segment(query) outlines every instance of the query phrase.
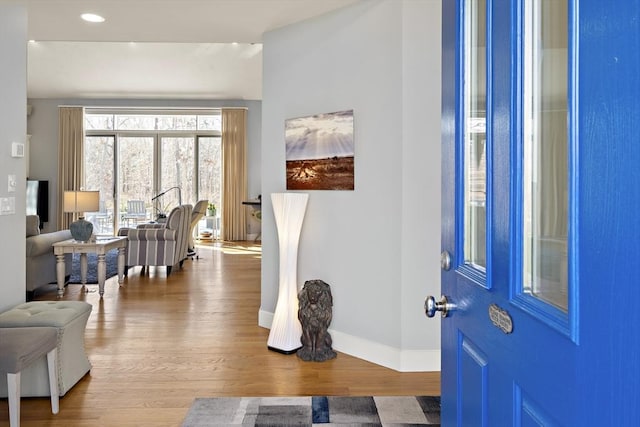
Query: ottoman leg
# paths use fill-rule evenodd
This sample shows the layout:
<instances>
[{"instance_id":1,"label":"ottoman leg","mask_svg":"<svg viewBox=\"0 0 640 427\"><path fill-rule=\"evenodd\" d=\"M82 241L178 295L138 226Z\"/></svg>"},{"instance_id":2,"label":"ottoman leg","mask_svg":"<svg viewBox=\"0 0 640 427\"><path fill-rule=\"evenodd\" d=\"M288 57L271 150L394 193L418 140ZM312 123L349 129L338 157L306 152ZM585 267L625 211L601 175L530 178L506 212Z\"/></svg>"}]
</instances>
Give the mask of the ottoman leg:
<instances>
[{"instance_id":1,"label":"ottoman leg","mask_svg":"<svg viewBox=\"0 0 640 427\"><path fill-rule=\"evenodd\" d=\"M10 423L10 427L19 427L20 423L21 381L21 377L20 372L7 374L8 396ZM56 415L59 411L59 394L57 380L56 367L57 349L55 348L47 353L48 372L50 385L52 413Z\"/></svg>"},{"instance_id":2,"label":"ottoman leg","mask_svg":"<svg viewBox=\"0 0 640 427\"><path fill-rule=\"evenodd\" d=\"M9 413L10 423L10 427L19 427L20 423L20 393L21 395L20 386L20 372L15 373L7 373L8 399Z\"/></svg>"},{"instance_id":3,"label":"ottoman leg","mask_svg":"<svg viewBox=\"0 0 640 427\"><path fill-rule=\"evenodd\" d=\"M52 414L57 414L59 411L59 394L57 372L57 347L48 352L47 356L48 371L51 399Z\"/></svg>"}]
</instances>

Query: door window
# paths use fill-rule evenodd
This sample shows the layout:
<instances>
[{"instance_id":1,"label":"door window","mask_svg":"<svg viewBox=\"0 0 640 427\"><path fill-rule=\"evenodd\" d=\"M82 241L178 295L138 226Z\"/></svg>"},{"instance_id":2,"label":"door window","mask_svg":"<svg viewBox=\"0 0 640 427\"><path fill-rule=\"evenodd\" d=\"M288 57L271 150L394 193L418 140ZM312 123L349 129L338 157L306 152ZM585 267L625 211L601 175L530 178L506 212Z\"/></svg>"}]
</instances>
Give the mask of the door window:
<instances>
[{"instance_id":1,"label":"door window","mask_svg":"<svg viewBox=\"0 0 640 427\"><path fill-rule=\"evenodd\" d=\"M464 147L464 264L478 270L485 271L487 263L486 254L487 240L486 242L487 174L486 97L487 93L486 72L487 65L486 20L486 0L473 0L465 2L465 43L464 74Z\"/></svg>"},{"instance_id":2,"label":"door window","mask_svg":"<svg viewBox=\"0 0 640 427\"><path fill-rule=\"evenodd\" d=\"M114 184L115 176L113 168L115 152L115 136L91 136L85 138L84 154L85 188L91 190L98 190L100 194L99 210L96 212L85 213L86 219L94 224L94 233L100 235L109 235L114 234L114 214L117 210L114 211Z\"/></svg>"},{"instance_id":3,"label":"door window","mask_svg":"<svg viewBox=\"0 0 640 427\"><path fill-rule=\"evenodd\" d=\"M194 173L195 161L194 163L195 137L174 137L162 136L160 140L161 157L160 178L160 184L158 188L163 189L178 187L180 190L171 191L161 198L162 207L163 213L169 213L174 207L178 206L181 198L183 203L196 203L191 201L195 192Z\"/></svg>"},{"instance_id":4,"label":"door window","mask_svg":"<svg viewBox=\"0 0 640 427\"><path fill-rule=\"evenodd\" d=\"M123 136L118 138L118 198L118 214L116 219L118 228L122 226L135 227L139 223L150 221L153 213L151 199L154 194L153 177L154 138L143 136Z\"/></svg>"},{"instance_id":5,"label":"door window","mask_svg":"<svg viewBox=\"0 0 640 427\"><path fill-rule=\"evenodd\" d=\"M524 293L553 306L566 313L568 309L568 190L569 152L568 141L568 5L567 0L533 0L524 2L523 109L523 145L522 149L523 161L523 270L522 285Z\"/></svg>"},{"instance_id":6,"label":"door window","mask_svg":"<svg viewBox=\"0 0 640 427\"><path fill-rule=\"evenodd\" d=\"M219 212L221 206L222 196L221 186L222 180L222 142L220 137L198 137L198 166L199 174L198 189L199 199L205 199L214 204Z\"/></svg>"}]
</instances>

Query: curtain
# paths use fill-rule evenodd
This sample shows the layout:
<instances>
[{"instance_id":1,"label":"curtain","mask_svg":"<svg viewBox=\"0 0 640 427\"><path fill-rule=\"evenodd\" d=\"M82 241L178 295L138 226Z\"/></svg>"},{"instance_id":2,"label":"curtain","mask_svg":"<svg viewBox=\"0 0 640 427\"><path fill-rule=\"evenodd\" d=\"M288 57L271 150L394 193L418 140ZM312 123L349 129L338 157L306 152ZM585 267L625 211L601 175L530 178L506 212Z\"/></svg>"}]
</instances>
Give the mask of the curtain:
<instances>
[{"instance_id":1,"label":"curtain","mask_svg":"<svg viewBox=\"0 0 640 427\"><path fill-rule=\"evenodd\" d=\"M68 229L70 223L74 221L74 214L68 213L65 214L63 204L65 190L80 190L84 183L84 172L83 168L84 148L84 111L83 107L59 107L58 175L57 204L58 229Z\"/></svg>"},{"instance_id":2,"label":"curtain","mask_svg":"<svg viewBox=\"0 0 640 427\"><path fill-rule=\"evenodd\" d=\"M568 164L567 126L567 110L553 111L542 112L541 119L542 136L539 149L540 169L538 173L538 190L537 199L539 206L539 235L547 237L566 239L568 232Z\"/></svg>"},{"instance_id":3,"label":"curtain","mask_svg":"<svg viewBox=\"0 0 640 427\"><path fill-rule=\"evenodd\" d=\"M246 206L241 204L247 197L246 137L246 125L247 109L222 109L222 198L221 235L223 240L246 240Z\"/></svg>"}]
</instances>

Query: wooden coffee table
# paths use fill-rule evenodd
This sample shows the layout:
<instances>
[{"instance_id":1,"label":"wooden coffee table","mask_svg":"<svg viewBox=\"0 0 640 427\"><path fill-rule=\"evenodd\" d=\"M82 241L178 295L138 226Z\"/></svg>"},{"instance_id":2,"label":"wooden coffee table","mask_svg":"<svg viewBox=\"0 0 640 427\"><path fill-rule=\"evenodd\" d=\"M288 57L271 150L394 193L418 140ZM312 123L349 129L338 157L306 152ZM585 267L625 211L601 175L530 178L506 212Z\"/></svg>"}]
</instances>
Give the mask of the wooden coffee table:
<instances>
[{"instance_id":1,"label":"wooden coffee table","mask_svg":"<svg viewBox=\"0 0 640 427\"><path fill-rule=\"evenodd\" d=\"M87 253L96 253L98 261L97 268L99 291L101 298L104 293L104 286L106 279L106 253L110 250L118 248L117 269L118 267L118 282L121 286L124 280L125 256L125 252L127 236L119 236L117 237L108 237L100 238L99 236L95 242L79 242L73 239L62 241L53 244L53 249L57 261L56 268L58 292L58 297L64 296L64 285L66 272L64 255L68 253L80 253L81 283L86 286L87 265Z\"/></svg>"}]
</instances>

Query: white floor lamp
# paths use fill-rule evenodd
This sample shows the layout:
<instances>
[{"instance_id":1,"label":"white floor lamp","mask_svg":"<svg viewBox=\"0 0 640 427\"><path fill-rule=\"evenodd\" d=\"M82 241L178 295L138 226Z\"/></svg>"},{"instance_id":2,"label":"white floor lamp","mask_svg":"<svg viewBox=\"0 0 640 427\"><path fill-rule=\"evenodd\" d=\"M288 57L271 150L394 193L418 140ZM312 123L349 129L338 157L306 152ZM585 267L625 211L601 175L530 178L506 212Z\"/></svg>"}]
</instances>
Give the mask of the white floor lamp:
<instances>
[{"instance_id":1,"label":"white floor lamp","mask_svg":"<svg viewBox=\"0 0 640 427\"><path fill-rule=\"evenodd\" d=\"M298 306L297 258L299 238L309 195L304 193L273 193L271 197L278 232L279 246L279 294L268 340L268 349L287 354L295 353L301 346L301 340L302 329L297 316Z\"/></svg>"}]
</instances>

